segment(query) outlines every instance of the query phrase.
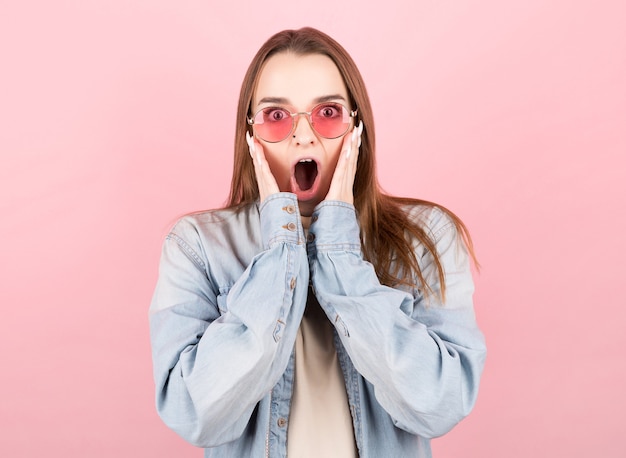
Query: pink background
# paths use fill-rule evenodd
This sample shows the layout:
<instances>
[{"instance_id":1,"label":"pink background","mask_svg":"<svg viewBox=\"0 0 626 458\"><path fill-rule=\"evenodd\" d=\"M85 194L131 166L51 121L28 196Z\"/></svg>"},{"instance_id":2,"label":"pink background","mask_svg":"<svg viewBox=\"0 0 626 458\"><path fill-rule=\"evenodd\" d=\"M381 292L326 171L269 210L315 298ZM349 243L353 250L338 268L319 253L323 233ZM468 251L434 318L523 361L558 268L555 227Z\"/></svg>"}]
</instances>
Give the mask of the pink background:
<instances>
[{"instance_id":1,"label":"pink background","mask_svg":"<svg viewBox=\"0 0 626 458\"><path fill-rule=\"evenodd\" d=\"M387 191L434 200L455 210L471 228L483 267L477 282L476 309L490 347L482 388L475 412L447 436L434 441L435 457L626 457L625 261L626 89L626 4L622 1L499 1L404 1L387 7L355 1L279 2L217 2L148 0L68 1L4 1L0 7L0 257L1 351L0 456L197 457L202 454L167 429L155 414L147 316L163 237L173 220L185 212L219 206L226 198L230 178L235 108L243 72L255 51L269 35L281 29L311 25L330 33L350 51L366 79L376 114L381 182Z\"/></svg>"}]
</instances>

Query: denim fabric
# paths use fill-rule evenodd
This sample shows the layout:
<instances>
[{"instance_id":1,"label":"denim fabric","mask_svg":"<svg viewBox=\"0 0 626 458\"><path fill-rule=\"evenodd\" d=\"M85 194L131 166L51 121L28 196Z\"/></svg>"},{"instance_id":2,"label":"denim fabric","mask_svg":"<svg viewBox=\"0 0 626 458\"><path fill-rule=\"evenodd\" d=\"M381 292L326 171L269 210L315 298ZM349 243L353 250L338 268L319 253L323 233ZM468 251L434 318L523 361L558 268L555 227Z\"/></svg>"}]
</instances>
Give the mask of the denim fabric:
<instances>
[{"instance_id":1,"label":"denim fabric","mask_svg":"<svg viewBox=\"0 0 626 458\"><path fill-rule=\"evenodd\" d=\"M190 443L205 448L205 457L286 457L290 402L294 379L294 343L305 305L309 283L335 330L335 343L345 382L360 457L431 457L430 439L445 433L470 412L475 401L485 357L484 339L476 324L472 302L473 286L467 253L450 219L438 208L415 206L406 210L424 225L436 244L446 277L446 304L431 296L426 299L418 288L396 289L380 285L372 265L362 259L358 221L353 206L339 201L323 201L315 210L306 241L295 195L288 192L271 195L262 205L251 205L238 210L208 211L186 216L175 225L164 242L158 281L151 306L150 318L157 410L165 423ZM415 248L425 277L436 293L440 287L432 257L417 242Z\"/></svg>"}]
</instances>

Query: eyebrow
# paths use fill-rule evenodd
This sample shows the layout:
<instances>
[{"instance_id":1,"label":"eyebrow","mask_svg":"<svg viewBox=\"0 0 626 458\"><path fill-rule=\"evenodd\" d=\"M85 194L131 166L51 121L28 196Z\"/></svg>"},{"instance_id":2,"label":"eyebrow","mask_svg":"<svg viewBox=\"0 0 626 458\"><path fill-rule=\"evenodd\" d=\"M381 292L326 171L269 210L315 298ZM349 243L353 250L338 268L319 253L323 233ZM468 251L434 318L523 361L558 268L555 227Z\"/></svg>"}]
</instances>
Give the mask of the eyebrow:
<instances>
[{"instance_id":1,"label":"eyebrow","mask_svg":"<svg viewBox=\"0 0 626 458\"><path fill-rule=\"evenodd\" d=\"M283 97L265 97L258 101L259 105L264 103L277 104L289 105L290 104L288 99ZM315 98L313 103L317 104L326 102L334 100L341 100L345 102L345 98L339 94L330 94L332 95L327 95Z\"/></svg>"}]
</instances>

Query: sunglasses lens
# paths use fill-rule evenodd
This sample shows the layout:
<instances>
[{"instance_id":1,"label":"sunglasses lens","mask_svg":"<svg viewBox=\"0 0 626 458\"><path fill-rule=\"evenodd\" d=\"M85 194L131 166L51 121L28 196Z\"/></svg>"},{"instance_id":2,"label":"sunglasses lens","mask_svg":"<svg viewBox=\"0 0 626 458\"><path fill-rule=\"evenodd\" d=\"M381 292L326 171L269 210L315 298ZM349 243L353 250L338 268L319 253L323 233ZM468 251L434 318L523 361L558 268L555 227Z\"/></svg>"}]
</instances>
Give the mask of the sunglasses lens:
<instances>
[{"instance_id":1,"label":"sunglasses lens","mask_svg":"<svg viewBox=\"0 0 626 458\"><path fill-rule=\"evenodd\" d=\"M328 138L336 138L344 134L348 130L351 120L350 114L343 105L335 103L327 103L316 106L311 113L311 120L313 128L322 136Z\"/></svg>"},{"instance_id":2,"label":"sunglasses lens","mask_svg":"<svg viewBox=\"0 0 626 458\"><path fill-rule=\"evenodd\" d=\"M259 136L263 139L269 142L278 142L286 138L289 134L292 128L292 118L289 112L284 109L276 107L269 107L260 111L254 116L254 125Z\"/></svg>"}]
</instances>

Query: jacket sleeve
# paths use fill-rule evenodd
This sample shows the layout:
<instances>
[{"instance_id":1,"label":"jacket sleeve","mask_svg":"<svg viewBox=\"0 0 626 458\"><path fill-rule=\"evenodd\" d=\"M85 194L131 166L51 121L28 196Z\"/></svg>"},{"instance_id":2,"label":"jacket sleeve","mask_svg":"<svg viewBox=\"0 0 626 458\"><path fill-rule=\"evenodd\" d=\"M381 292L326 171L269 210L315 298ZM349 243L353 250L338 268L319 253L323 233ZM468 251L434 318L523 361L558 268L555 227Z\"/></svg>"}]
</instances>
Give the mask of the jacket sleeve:
<instances>
[{"instance_id":1,"label":"jacket sleeve","mask_svg":"<svg viewBox=\"0 0 626 458\"><path fill-rule=\"evenodd\" d=\"M216 266L207 265L203 250L212 248L202 246L196 227L183 219L173 229L164 242L157 283L150 310L150 324L157 409L164 422L190 443L204 447L211 447L234 440L242 434L258 401L270 392L286 368L305 306L309 272L301 225L295 199L284 193L268 197L260 208L261 230L265 249L255 257L228 291L225 310L220 313L217 297L220 292L211 280L210 270Z\"/></svg>"},{"instance_id":2,"label":"jacket sleeve","mask_svg":"<svg viewBox=\"0 0 626 458\"><path fill-rule=\"evenodd\" d=\"M475 402L486 353L484 338L477 326L472 303L473 286L468 254L451 220L440 210L434 208L427 225L434 239L445 272L446 288L446 303L442 304L437 297L424 298L418 291L414 294L381 285L372 265L362 259L358 224L353 206L340 202L322 202L315 210L309 236L312 283L319 302L336 329L356 369L373 385L377 400L392 418L396 426L411 433L430 438L444 434L469 413ZM420 259L423 274L436 295L440 289L432 256L426 253Z\"/></svg>"}]
</instances>

